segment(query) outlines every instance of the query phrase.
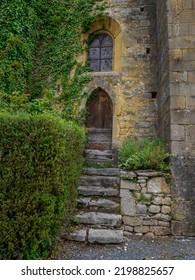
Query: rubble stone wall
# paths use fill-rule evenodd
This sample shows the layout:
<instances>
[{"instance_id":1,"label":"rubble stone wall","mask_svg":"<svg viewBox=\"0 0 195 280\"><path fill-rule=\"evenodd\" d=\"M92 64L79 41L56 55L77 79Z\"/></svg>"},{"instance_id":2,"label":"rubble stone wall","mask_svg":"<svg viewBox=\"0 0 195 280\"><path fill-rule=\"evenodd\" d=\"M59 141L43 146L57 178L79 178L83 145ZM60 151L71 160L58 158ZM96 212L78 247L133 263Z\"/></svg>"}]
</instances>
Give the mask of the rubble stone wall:
<instances>
[{"instance_id":1,"label":"rubble stone wall","mask_svg":"<svg viewBox=\"0 0 195 280\"><path fill-rule=\"evenodd\" d=\"M121 177L121 186L120 190L121 204L121 213L123 217L124 229L124 235L128 237L134 234L137 235L145 235L149 237L162 236L166 236L171 234L171 222L172 218L171 214L172 210L172 202L171 193L170 180L169 176L162 173L163 172L149 171L137 171L131 172L121 171L120 175Z\"/></svg>"}]
</instances>

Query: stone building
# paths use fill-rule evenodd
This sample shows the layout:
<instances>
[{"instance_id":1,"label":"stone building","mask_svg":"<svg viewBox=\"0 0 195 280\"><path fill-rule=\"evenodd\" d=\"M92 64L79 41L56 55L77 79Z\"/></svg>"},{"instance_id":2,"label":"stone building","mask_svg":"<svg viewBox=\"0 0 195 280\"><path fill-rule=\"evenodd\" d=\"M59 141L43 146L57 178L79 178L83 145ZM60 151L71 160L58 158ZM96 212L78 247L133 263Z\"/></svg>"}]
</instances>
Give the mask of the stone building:
<instances>
[{"instance_id":1,"label":"stone building","mask_svg":"<svg viewBox=\"0 0 195 280\"><path fill-rule=\"evenodd\" d=\"M92 78L84 90L91 93L92 98L83 99L82 107L87 107L89 114L87 125L89 129L97 129L109 131L112 147L118 146L127 135L142 137L152 137L160 136L167 144L168 149L172 155L172 168L173 180L171 189L173 202L172 207L172 235L194 236L195 232L195 0L108 0L106 6L105 17L93 24L89 33L84 35L89 39L89 61L91 69Z\"/></svg>"}]
</instances>

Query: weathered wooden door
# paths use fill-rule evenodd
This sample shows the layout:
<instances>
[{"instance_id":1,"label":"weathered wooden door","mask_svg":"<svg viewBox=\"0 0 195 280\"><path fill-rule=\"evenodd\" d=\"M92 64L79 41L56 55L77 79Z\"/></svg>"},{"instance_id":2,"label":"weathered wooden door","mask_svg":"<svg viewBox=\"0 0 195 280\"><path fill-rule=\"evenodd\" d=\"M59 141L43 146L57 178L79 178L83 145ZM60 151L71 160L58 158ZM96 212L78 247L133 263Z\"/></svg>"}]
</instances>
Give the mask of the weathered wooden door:
<instances>
[{"instance_id":1,"label":"weathered wooden door","mask_svg":"<svg viewBox=\"0 0 195 280\"><path fill-rule=\"evenodd\" d=\"M108 129L112 130L112 126L113 110L112 102L110 98L106 92L101 89L91 94L90 98L87 103L87 107L89 115L88 114L87 128L104 129Z\"/></svg>"}]
</instances>

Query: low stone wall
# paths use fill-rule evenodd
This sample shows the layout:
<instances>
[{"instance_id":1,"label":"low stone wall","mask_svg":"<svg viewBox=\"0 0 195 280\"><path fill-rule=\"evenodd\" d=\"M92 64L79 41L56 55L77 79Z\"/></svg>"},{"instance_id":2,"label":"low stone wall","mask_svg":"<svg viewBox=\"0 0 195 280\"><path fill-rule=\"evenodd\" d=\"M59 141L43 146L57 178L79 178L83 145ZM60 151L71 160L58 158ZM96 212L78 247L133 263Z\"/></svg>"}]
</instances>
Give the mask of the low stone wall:
<instances>
[{"instance_id":1,"label":"low stone wall","mask_svg":"<svg viewBox=\"0 0 195 280\"><path fill-rule=\"evenodd\" d=\"M165 236L171 234L171 205L172 203L170 185L168 176L161 172L149 171L136 171L132 172L122 171L120 172L121 182L120 190L121 204L121 213L123 217L124 229L124 235L128 237L134 234L137 235L144 235L152 237L159 236Z\"/></svg>"}]
</instances>

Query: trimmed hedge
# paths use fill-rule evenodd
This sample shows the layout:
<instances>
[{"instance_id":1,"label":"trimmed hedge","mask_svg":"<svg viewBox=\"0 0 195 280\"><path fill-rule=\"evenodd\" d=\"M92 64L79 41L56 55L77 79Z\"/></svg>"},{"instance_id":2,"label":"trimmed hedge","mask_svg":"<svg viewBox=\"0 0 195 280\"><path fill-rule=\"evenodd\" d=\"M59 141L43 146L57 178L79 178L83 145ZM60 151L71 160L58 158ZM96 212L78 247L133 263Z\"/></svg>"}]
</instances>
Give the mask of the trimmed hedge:
<instances>
[{"instance_id":1,"label":"trimmed hedge","mask_svg":"<svg viewBox=\"0 0 195 280\"><path fill-rule=\"evenodd\" d=\"M74 124L48 114L40 115L28 115L24 113L13 115L1 112L0 117L0 221L0 259L37 259L47 256L54 250L62 219L70 217L74 210L76 205L77 190L82 160L83 139L84 135L81 129Z\"/></svg>"}]
</instances>

